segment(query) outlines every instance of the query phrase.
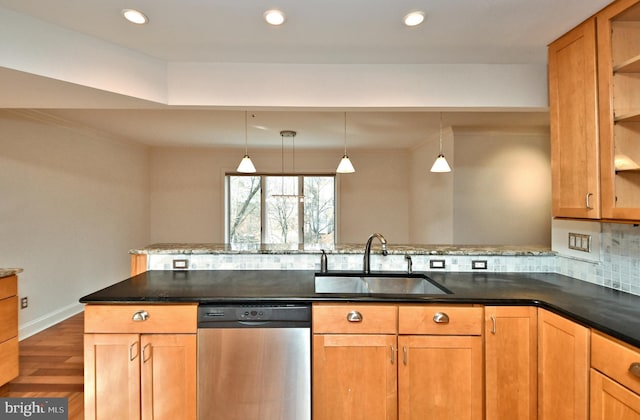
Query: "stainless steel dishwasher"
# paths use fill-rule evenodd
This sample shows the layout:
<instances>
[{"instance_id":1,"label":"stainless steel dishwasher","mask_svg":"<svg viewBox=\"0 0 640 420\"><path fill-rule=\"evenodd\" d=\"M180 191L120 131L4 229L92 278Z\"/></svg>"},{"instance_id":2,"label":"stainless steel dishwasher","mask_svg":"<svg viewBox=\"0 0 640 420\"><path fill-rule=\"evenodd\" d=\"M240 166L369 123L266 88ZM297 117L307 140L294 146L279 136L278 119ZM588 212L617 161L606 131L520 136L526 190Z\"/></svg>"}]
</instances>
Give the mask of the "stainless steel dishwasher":
<instances>
[{"instance_id":1,"label":"stainless steel dishwasher","mask_svg":"<svg viewBox=\"0 0 640 420\"><path fill-rule=\"evenodd\" d=\"M311 309L309 304L276 304L272 305L200 305L198 318L198 420L224 419L229 420L309 420L311 415Z\"/></svg>"}]
</instances>

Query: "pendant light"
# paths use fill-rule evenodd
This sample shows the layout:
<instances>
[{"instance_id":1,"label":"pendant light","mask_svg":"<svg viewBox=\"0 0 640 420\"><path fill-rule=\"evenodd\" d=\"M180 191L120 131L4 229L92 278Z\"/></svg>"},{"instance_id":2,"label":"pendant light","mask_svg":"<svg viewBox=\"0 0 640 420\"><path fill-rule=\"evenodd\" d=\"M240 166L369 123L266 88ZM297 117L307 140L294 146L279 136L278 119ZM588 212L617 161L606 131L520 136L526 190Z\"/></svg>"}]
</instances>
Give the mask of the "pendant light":
<instances>
[{"instance_id":1,"label":"pendant light","mask_svg":"<svg viewBox=\"0 0 640 420\"><path fill-rule=\"evenodd\" d=\"M347 131L346 124L346 111L344 114L344 154L336 170L337 173L354 173L355 169L350 160L347 154L346 143Z\"/></svg>"},{"instance_id":2,"label":"pendant light","mask_svg":"<svg viewBox=\"0 0 640 420\"><path fill-rule=\"evenodd\" d=\"M439 141L439 145L440 151L438 156L430 170L432 172L451 172L451 168L448 163L443 153L442 136L442 113L440 113L440 120Z\"/></svg>"},{"instance_id":3,"label":"pendant light","mask_svg":"<svg viewBox=\"0 0 640 420\"><path fill-rule=\"evenodd\" d=\"M245 154L237 168L237 172L244 173L255 173L256 169L248 154L247 149L247 128L248 124L247 119L247 113L245 110Z\"/></svg>"},{"instance_id":4,"label":"pendant light","mask_svg":"<svg viewBox=\"0 0 640 420\"><path fill-rule=\"evenodd\" d=\"M292 172L295 177L295 138L298 132L291 130L280 130L281 140L281 160L282 164L281 171L281 184L282 190L280 194L272 194L271 197L283 199L290 199L292 198L297 199L301 202L304 202L304 194L291 194L285 193L284 180L285 175L284 168L284 138L287 137L292 139Z\"/></svg>"}]
</instances>

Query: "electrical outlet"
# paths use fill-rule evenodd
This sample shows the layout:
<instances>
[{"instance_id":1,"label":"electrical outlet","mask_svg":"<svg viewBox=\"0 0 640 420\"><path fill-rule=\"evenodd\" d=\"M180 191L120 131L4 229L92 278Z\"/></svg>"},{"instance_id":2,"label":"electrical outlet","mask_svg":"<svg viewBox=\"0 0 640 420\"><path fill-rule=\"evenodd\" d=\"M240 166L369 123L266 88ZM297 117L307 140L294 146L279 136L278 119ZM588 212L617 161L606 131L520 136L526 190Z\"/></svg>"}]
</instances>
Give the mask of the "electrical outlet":
<instances>
[{"instance_id":1,"label":"electrical outlet","mask_svg":"<svg viewBox=\"0 0 640 420\"><path fill-rule=\"evenodd\" d=\"M444 269L445 267L445 260L439 260L435 259L429 261L430 267L432 269Z\"/></svg>"},{"instance_id":2,"label":"electrical outlet","mask_svg":"<svg viewBox=\"0 0 640 420\"><path fill-rule=\"evenodd\" d=\"M20 301L20 305L21 309L26 309L28 306L28 297L22 297Z\"/></svg>"},{"instance_id":3,"label":"electrical outlet","mask_svg":"<svg viewBox=\"0 0 640 420\"><path fill-rule=\"evenodd\" d=\"M472 260L472 269L475 270L486 270L487 268L487 260Z\"/></svg>"}]
</instances>

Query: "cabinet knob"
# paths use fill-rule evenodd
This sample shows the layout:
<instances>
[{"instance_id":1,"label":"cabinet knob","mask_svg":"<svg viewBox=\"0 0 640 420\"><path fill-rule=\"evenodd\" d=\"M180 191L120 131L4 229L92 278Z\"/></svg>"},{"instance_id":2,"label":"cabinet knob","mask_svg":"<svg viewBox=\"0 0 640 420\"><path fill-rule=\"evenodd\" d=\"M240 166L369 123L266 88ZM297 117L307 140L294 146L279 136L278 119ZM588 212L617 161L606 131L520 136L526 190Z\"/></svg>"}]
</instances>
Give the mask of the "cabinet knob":
<instances>
[{"instance_id":1,"label":"cabinet knob","mask_svg":"<svg viewBox=\"0 0 640 420\"><path fill-rule=\"evenodd\" d=\"M440 312L438 312L434 314L433 319L434 322L444 324L449 323L449 317L446 313Z\"/></svg>"},{"instance_id":2,"label":"cabinet knob","mask_svg":"<svg viewBox=\"0 0 640 420\"><path fill-rule=\"evenodd\" d=\"M635 362L630 365L629 370L630 373L637 377L640 377L640 363L636 362Z\"/></svg>"},{"instance_id":3,"label":"cabinet knob","mask_svg":"<svg viewBox=\"0 0 640 420\"><path fill-rule=\"evenodd\" d=\"M354 310L350 312L349 312L347 316L347 320L350 322L362 322L363 318L362 314L359 312Z\"/></svg>"},{"instance_id":4,"label":"cabinet knob","mask_svg":"<svg viewBox=\"0 0 640 420\"><path fill-rule=\"evenodd\" d=\"M132 320L138 322L145 321L149 318L149 314L147 311L143 310L133 313Z\"/></svg>"}]
</instances>

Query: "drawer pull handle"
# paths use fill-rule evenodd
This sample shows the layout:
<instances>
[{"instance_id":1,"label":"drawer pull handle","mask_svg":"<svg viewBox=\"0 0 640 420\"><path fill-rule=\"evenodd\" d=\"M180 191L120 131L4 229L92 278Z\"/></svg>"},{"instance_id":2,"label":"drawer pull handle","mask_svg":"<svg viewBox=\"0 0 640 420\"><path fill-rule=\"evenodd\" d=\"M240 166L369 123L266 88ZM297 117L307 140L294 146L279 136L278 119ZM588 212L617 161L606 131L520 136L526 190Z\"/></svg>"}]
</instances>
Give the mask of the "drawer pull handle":
<instances>
[{"instance_id":1,"label":"drawer pull handle","mask_svg":"<svg viewBox=\"0 0 640 420\"><path fill-rule=\"evenodd\" d=\"M639 362L635 362L630 365L629 370L630 373L637 377L640 377L640 364Z\"/></svg>"},{"instance_id":2,"label":"drawer pull handle","mask_svg":"<svg viewBox=\"0 0 640 420\"><path fill-rule=\"evenodd\" d=\"M433 321L436 323L444 324L449 323L449 317L446 313L440 312L436 312L433 317Z\"/></svg>"},{"instance_id":3,"label":"drawer pull handle","mask_svg":"<svg viewBox=\"0 0 640 420\"><path fill-rule=\"evenodd\" d=\"M132 319L133 321L138 322L146 321L149 317L149 313L147 311L143 310L139 311L138 311L133 314Z\"/></svg>"},{"instance_id":4,"label":"drawer pull handle","mask_svg":"<svg viewBox=\"0 0 640 420\"><path fill-rule=\"evenodd\" d=\"M350 312L349 312L347 316L347 320L350 322L362 322L363 318L362 314L359 312L354 310Z\"/></svg>"}]
</instances>

